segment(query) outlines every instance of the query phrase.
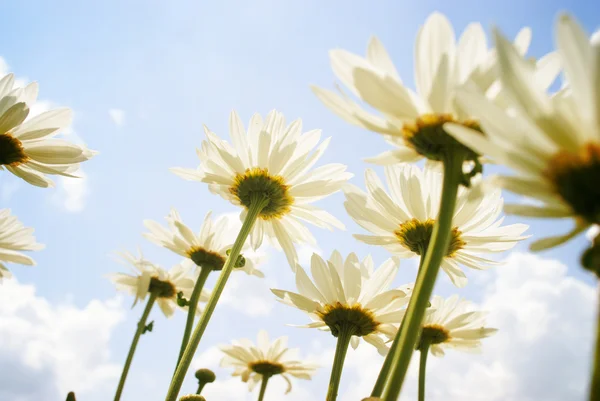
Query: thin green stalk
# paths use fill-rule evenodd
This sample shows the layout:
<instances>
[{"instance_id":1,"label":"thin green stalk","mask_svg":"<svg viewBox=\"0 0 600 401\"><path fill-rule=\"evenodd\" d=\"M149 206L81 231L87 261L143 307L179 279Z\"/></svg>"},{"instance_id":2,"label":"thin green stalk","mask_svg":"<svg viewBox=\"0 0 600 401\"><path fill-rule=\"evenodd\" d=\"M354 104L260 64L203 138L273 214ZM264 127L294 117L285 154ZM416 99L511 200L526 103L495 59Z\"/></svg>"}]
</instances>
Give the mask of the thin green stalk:
<instances>
[{"instance_id":1,"label":"thin green stalk","mask_svg":"<svg viewBox=\"0 0 600 401\"><path fill-rule=\"evenodd\" d=\"M422 273L418 275L414 290L410 300L404 320L402 329L398 331L397 337L399 336L398 345L394 352L392 366L382 400L387 401L397 401L412 356L422 323L435 283L443 258L446 254L451 237L452 221L459 186L462 179L462 171L463 157L457 152L448 156L444 162L444 172L439 215L434 227L429 245L423 262Z\"/></svg>"},{"instance_id":2,"label":"thin green stalk","mask_svg":"<svg viewBox=\"0 0 600 401\"><path fill-rule=\"evenodd\" d=\"M421 347L419 348L420 354L419 376L418 387L418 401L425 401L425 387L426 369L426 365L427 359L430 343L426 341L421 344Z\"/></svg>"},{"instance_id":3,"label":"thin green stalk","mask_svg":"<svg viewBox=\"0 0 600 401\"><path fill-rule=\"evenodd\" d=\"M173 377L165 401L176 401L178 395L185 377L201 339L217 304L244 244L255 222L263 208L269 203L269 200L262 195L253 198L242 227L239 233L213 290L210 298L207 303L203 313L187 345L182 358Z\"/></svg>"},{"instance_id":4,"label":"thin green stalk","mask_svg":"<svg viewBox=\"0 0 600 401\"><path fill-rule=\"evenodd\" d=\"M137 329L131 344L124 367L123 369L115 396L114 401L120 401L121 396L132 360L139 340L146 326L146 322L152 308L156 299L156 294L151 292L148 301L141 317L137 325Z\"/></svg>"},{"instance_id":5,"label":"thin green stalk","mask_svg":"<svg viewBox=\"0 0 600 401\"><path fill-rule=\"evenodd\" d=\"M212 269L210 266L199 266L200 272L189 301L188 312L187 318L177 363L175 370L177 369L189 340L193 327L194 322L199 299L206 281Z\"/></svg>"},{"instance_id":6,"label":"thin green stalk","mask_svg":"<svg viewBox=\"0 0 600 401\"><path fill-rule=\"evenodd\" d=\"M392 358L397 348L399 336L396 336L387 354L377 379L371 394L371 397L380 397L383 392L392 363ZM420 257L418 274L420 274L424 258ZM404 319L399 327L399 331L402 330Z\"/></svg>"},{"instance_id":7,"label":"thin green stalk","mask_svg":"<svg viewBox=\"0 0 600 401\"><path fill-rule=\"evenodd\" d=\"M355 326L345 326L340 328L337 338L336 352L334 358L326 401L334 401L337 399L339 384L341 379L344 362L351 338L355 331Z\"/></svg>"},{"instance_id":8,"label":"thin green stalk","mask_svg":"<svg viewBox=\"0 0 600 401\"><path fill-rule=\"evenodd\" d=\"M200 382L198 386L198 388L196 392L197 395L200 395L202 390L207 383L205 382Z\"/></svg>"},{"instance_id":9,"label":"thin green stalk","mask_svg":"<svg viewBox=\"0 0 600 401\"><path fill-rule=\"evenodd\" d=\"M600 400L600 286L598 289L599 303L597 307L597 323L596 334L595 355L592 378L591 381L589 401L593 401Z\"/></svg>"},{"instance_id":10,"label":"thin green stalk","mask_svg":"<svg viewBox=\"0 0 600 401\"><path fill-rule=\"evenodd\" d=\"M258 401L263 401L264 396L266 391L267 383L270 377L269 375L263 375L262 378L259 396L258 399Z\"/></svg>"}]
</instances>

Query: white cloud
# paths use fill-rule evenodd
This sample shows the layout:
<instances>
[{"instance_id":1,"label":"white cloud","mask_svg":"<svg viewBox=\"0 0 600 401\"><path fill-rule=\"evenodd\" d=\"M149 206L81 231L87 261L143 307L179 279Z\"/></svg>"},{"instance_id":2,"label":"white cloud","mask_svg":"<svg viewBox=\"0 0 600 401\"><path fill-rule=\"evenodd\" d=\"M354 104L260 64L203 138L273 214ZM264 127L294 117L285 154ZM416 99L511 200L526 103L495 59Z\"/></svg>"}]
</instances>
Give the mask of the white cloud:
<instances>
[{"instance_id":1,"label":"white cloud","mask_svg":"<svg viewBox=\"0 0 600 401\"><path fill-rule=\"evenodd\" d=\"M501 329L496 335L484 341L483 354L475 355L449 351L444 358L429 357L427 375L427 401L541 401L585 400L591 354L596 290L580 280L566 276L567 267L558 261L524 253L513 253L507 260L507 264L497 268L495 278L487 284L487 290L481 308L490 312L488 325ZM373 347L361 347L355 352L349 352L343 380L341 401L353 401L370 392L382 362ZM403 393L403 401L416 400L417 364L414 358Z\"/></svg>"},{"instance_id":2,"label":"white cloud","mask_svg":"<svg viewBox=\"0 0 600 401\"><path fill-rule=\"evenodd\" d=\"M108 113L110 118L117 127L120 127L124 124L125 120L125 113L123 110L114 108L113 109L109 109Z\"/></svg>"},{"instance_id":3,"label":"white cloud","mask_svg":"<svg viewBox=\"0 0 600 401\"><path fill-rule=\"evenodd\" d=\"M123 319L123 310L118 300L101 301L93 300L83 308L79 308L70 303L52 304L36 294L33 286L19 284L15 279L3 282L0 293L0 336L4 345L0 348L0 370L2 374L0 389L0 400L36 401L42 399L63 399L69 391L74 391L85 398L93 394L98 395L108 385L112 385L120 373L120 365L109 362L108 345L113 327Z\"/></svg>"},{"instance_id":4,"label":"white cloud","mask_svg":"<svg viewBox=\"0 0 600 401\"><path fill-rule=\"evenodd\" d=\"M242 272L235 272L230 277L219 301L219 305L225 305L248 316L254 317L261 316L269 316L274 307L275 303L270 288L277 288L275 281L269 278L258 278L253 276L249 276Z\"/></svg>"},{"instance_id":5,"label":"white cloud","mask_svg":"<svg viewBox=\"0 0 600 401\"><path fill-rule=\"evenodd\" d=\"M305 244L301 244L297 249L298 257L298 263L305 268L310 268L312 255L315 253L321 255L322 255L322 250L317 246L313 246Z\"/></svg>"},{"instance_id":6,"label":"white cloud","mask_svg":"<svg viewBox=\"0 0 600 401\"><path fill-rule=\"evenodd\" d=\"M598 29L592 34L591 38L591 42L595 45L599 45L600 43L600 29Z\"/></svg>"},{"instance_id":7,"label":"white cloud","mask_svg":"<svg viewBox=\"0 0 600 401\"><path fill-rule=\"evenodd\" d=\"M84 171L80 168L76 175L80 178L60 177L59 180L60 184L57 189L54 195L54 199L67 211L73 213L81 212L85 206L85 201L89 193L88 179Z\"/></svg>"}]
</instances>

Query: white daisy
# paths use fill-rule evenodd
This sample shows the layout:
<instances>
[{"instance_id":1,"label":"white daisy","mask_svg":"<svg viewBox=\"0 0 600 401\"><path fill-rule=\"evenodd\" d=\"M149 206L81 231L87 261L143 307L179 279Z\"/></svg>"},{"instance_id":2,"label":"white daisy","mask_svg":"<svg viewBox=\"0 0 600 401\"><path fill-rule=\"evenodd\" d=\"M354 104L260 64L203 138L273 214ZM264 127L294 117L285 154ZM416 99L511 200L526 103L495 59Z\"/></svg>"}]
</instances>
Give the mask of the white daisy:
<instances>
[{"instance_id":1,"label":"white daisy","mask_svg":"<svg viewBox=\"0 0 600 401\"><path fill-rule=\"evenodd\" d=\"M222 216L213 221L211 211L207 213L199 233L195 234L188 226L184 224L179 214L174 208L167 217L168 229L151 220L145 220L144 224L151 232L142 234L149 240L193 261L199 267L209 266L214 271L221 271L234 241L234 223L228 216ZM250 275L264 277L263 273L255 267L254 261L246 255L241 259L243 266L239 269Z\"/></svg>"},{"instance_id":2,"label":"white daisy","mask_svg":"<svg viewBox=\"0 0 600 401\"><path fill-rule=\"evenodd\" d=\"M119 273L112 274L110 278L114 282L117 289L127 292L135 296L134 305L140 300L144 300L148 293L152 292L156 294L156 301L162 311L166 317L171 317L177 305L177 296L180 292L187 298L189 298L194 286L194 281L189 275L189 265L183 263L176 265L168 271L167 271L147 260L141 255L137 257L127 252L120 253L124 260L134 267L134 275Z\"/></svg>"},{"instance_id":3,"label":"white daisy","mask_svg":"<svg viewBox=\"0 0 600 401\"><path fill-rule=\"evenodd\" d=\"M427 314L423 322L419 343L426 341L430 344L430 351L435 356L444 356L444 348L452 348L467 352L480 352L481 346L481 339L488 337L497 332L497 329L484 327L487 312L474 311L471 303L465 300L460 300L457 294L445 300L438 296L433 296L431 300L431 313Z\"/></svg>"},{"instance_id":4,"label":"white daisy","mask_svg":"<svg viewBox=\"0 0 600 401\"><path fill-rule=\"evenodd\" d=\"M317 147L320 137L320 130L313 130L303 134L301 119L295 120L286 127L285 118L281 113L272 110L264 121L258 113L252 117L247 132L236 113L232 112L230 118L230 134L233 144L224 141L205 127L206 138L198 152L202 171L177 168L171 170L185 179L207 182L212 192L247 210L252 196L259 194L268 197L269 203L261 212L250 234L250 243L255 250L259 247L266 236L282 247L293 269L298 257L293 243L304 243L315 244L315 239L301 221L309 222L319 227L329 229L335 227L343 229L344 225L330 214L311 205L315 201L326 197L337 191L353 175L346 172L346 166L341 164L330 164L311 170L329 144L329 138Z\"/></svg>"},{"instance_id":5,"label":"white daisy","mask_svg":"<svg viewBox=\"0 0 600 401\"><path fill-rule=\"evenodd\" d=\"M477 128L477 124L454 103L455 88L469 81L486 91L495 81L495 52L487 48L487 40L483 27L478 23L469 24L457 43L453 28L445 16L437 12L429 16L417 35L415 47L415 73L416 92L407 87L402 81L385 48L377 38L372 38L368 46L366 59L339 48L330 52L331 63L335 76L356 96L383 114L379 116L368 112L344 94L313 87L315 93L325 105L348 122L382 134L396 149L382 154L367 161L379 164L388 164L416 161L424 157L438 161L451 147L466 149L452 138L445 134L441 127L445 121L455 121ZM517 36L515 42L521 52L525 54L529 45L531 34L529 29L525 27ZM556 70L554 63L542 63L547 69ZM498 96L501 88L495 88L489 96ZM473 160L477 155L470 152L468 158Z\"/></svg>"},{"instance_id":6,"label":"white daisy","mask_svg":"<svg viewBox=\"0 0 600 401\"><path fill-rule=\"evenodd\" d=\"M10 209L2 209L0 212L0 283L3 278L10 278L12 275L3 262L9 262L18 263L24 265L35 265L35 261L30 257L18 251L33 251L43 249L44 245L37 243L33 234L34 228L27 228L18 220L16 216L12 215Z\"/></svg>"},{"instance_id":7,"label":"white daisy","mask_svg":"<svg viewBox=\"0 0 600 401\"><path fill-rule=\"evenodd\" d=\"M353 335L351 343L354 349L358 346L360 337L377 348L381 354L386 354L388 349L381 335L394 336L404 314L404 308L409 299L410 287L406 286L396 289L389 289L398 271L398 258L388 259L373 273L373 261L369 256L361 262L354 253L349 254L345 261L339 252L334 251L326 263L319 255L313 254L311 262L312 281L302 267L298 265L296 269L296 283L299 293L275 289L271 290L282 302L306 312L314 322L301 327L318 328L329 331L337 337L341 327L351 328Z\"/></svg>"},{"instance_id":8,"label":"white daisy","mask_svg":"<svg viewBox=\"0 0 600 401\"><path fill-rule=\"evenodd\" d=\"M506 212L529 217L556 218L574 218L576 227L568 234L543 239L533 243L532 249L541 250L562 244L592 225L600 223L600 187L597 180L600 175L600 88L597 84L600 80L600 44L591 44L589 38L575 20L563 14L558 20L556 31L558 52L565 72L567 87L553 96L547 93L544 83L539 80L532 68L500 34L496 34L500 75L503 85L514 101L514 108L508 113L489 102L480 94L470 91L462 91L458 98L462 106L480 118L485 137L460 126L448 125L447 129L458 139L483 154L518 171L519 176L501 177L497 180L501 186L520 195L536 199L541 205L523 204L506 206Z\"/></svg>"},{"instance_id":9,"label":"white daisy","mask_svg":"<svg viewBox=\"0 0 600 401\"><path fill-rule=\"evenodd\" d=\"M298 356L298 350L287 348L287 337L280 337L271 342L266 331L262 330L258 334L257 345L246 339L233 342L233 345L221 346L220 350L226 354L221 361L221 366L235 368L232 376L241 376L243 382L248 382L250 391L265 377L279 375L286 380L288 385L286 394L291 391L292 386L289 376L301 379L310 380L318 366L300 360Z\"/></svg>"},{"instance_id":10,"label":"white daisy","mask_svg":"<svg viewBox=\"0 0 600 401\"><path fill-rule=\"evenodd\" d=\"M423 255L429 243L434 224L438 214L441 194L442 178L441 170L428 163L424 170L409 164L402 164L384 167L389 194L375 172L369 169L365 174L367 193L350 184L344 189L346 197L345 207L350 216L363 228L369 231L374 235L354 234L355 238L368 244L382 246L394 254L402 258ZM500 226L504 218L499 218L502 210L503 202L499 188L487 191L477 198L470 196L469 190L460 187L454 214L451 242L441 266L456 286L463 287L467 284L466 276L459 266L461 264L471 268L481 270L498 263L479 256L482 254L502 252L511 248L520 240L525 239L521 235L529 226L522 224Z\"/></svg>"},{"instance_id":11,"label":"white daisy","mask_svg":"<svg viewBox=\"0 0 600 401\"><path fill-rule=\"evenodd\" d=\"M33 185L41 187L48 187L53 186L53 181L46 177L45 174L75 177L73 173L79 168L79 164L91 158L96 152L74 144L62 139L57 139L53 137L70 124L72 117L72 111L66 108L47 111L27 120L31 107L36 100L38 92L38 83L32 83L23 88L14 88L14 78L11 73L0 79L0 169L4 168Z\"/></svg>"}]
</instances>

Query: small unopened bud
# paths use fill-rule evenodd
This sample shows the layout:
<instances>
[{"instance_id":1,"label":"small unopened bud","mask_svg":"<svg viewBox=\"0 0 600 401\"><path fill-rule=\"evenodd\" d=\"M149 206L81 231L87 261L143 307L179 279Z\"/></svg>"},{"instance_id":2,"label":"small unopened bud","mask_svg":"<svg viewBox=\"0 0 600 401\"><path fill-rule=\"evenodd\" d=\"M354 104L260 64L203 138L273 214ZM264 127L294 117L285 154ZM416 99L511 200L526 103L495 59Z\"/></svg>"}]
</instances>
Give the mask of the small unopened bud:
<instances>
[{"instance_id":1,"label":"small unopened bud","mask_svg":"<svg viewBox=\"0 0 600 401\"><path fill-rule=\"evenodd\" d=\"M75 395L74 392L69 392L67 396L66 401L76 401Z\"/></svg>"},{"instance_id":2,"label":"small unopened bud","mask_svg":"<svg viewBox=\"0 0 600 401\"><path fill-rule=\"evenodd\" d=\"M214 382L216 380L216 376L214 372L212 370L208 369L198 369L195 373L195 377L197 378L199 382L210 383Z\"/></svg>"},{"instance_id":3,"label":"small unopened bud","mask_svg":"<svg viewBox=\"0 0 600 401\"><path fill-rule=\"evenodd\" d=\"M188 394L190 395L185 395L181 397L180 397L179 401L206 401L205 397L195 394Z\"/></svg>"}]
</instances>

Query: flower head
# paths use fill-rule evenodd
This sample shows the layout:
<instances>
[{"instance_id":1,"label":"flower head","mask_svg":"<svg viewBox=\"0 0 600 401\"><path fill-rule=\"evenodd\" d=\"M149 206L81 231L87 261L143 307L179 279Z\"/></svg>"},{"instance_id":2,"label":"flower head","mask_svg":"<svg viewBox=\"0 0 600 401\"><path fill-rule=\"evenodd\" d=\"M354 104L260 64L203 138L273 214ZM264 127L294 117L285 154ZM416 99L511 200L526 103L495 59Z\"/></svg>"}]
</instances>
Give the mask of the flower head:
<instances>
[{"instance_id":1,"label":"flower head","mask_svg":"<svg viewBox=\"0 0 600 401\"><path fill-rule=\"evenodd\" d=\"M313 254L311 262L312 281L301 266L296 266L296 283L299 293L275 289L271 290L282 302L306 312L313 322L303 327L318 328L330 331L336 337L341 328L350 329L353 334L351 345L355 348L359 345L359 337L375 346L382 355L388 351L381 334L394 335L404 315L404 308L409 299L410 287L406 286L401 289L389 289L396 275L398 268L398 259L388 259L374 272L372 259L368 257L361 262L353 252L344 260L339 252L334 251L327 263L319 255Z\"/></svg>"},{"instance_id":2,"label":"flower head","mask_svg":"<svg viewBox=\"0 0 600 401\"><path fill-rule=\"evenodd\" d=\"M481 339L488 337L495 333L497 329L484 327L487 313L474 311L470 302L462 300L456 295L445 300L438 296L434 296L431 301L432 312L425 316L419 342L427 341L431 345L430 350L434 356L444 356L444 348L453 348L467 352L479 352L481 345Z\"/></svg>"},{"instance_id":3,"label":"flower head","mask_svg":"<svg viewBox=\"0 0 600 401\"><path fill-rule=\"evenodd\" d=\"M600 187L598 183L600 171L600 89L597 84L600 80L600 44L592 44L582 28L569 16L561 15L556 26L558 50L567 80L565 88L553 95L547 94L548 80L523 59L501 34L496 33L499 66L501 82L513 102L512 109L505 111L488 101L476 91L463 90L458 97L461 106L479 118L487 136L482 137L464 127L449 124L447 128L451 134L477 151L517 171L520 175L498 177L496 182L510 191L536 200L539 204L506 205L506 212L529 217L556 218L574 218L576 227L568 234L542 239L532 244L532 250L541 250L562 244L591 225L600 223Z\"/></svg>"},{"instance_id":4,"label":"flower head","mask_svg":"<svg viewBox=\"0 0 600 401\"><path fill-rule=\"evenodd\" d=\"M287 349L287 337L280 337L271 342L266 331L262 330L258 333L257 345L246 339L239 340L230 345L220 347L221 351L226 354L221 361L221 366L235 368L232 376L241 376L243 382L248 382L250 391L262 380L263 376L272 376L279 375L286 380L288 386L286 393L291 391L292 386L289 376L301 379L310 380L317 368L315 365L299 360L297 349Z\"/></svg>"},{"instance_id":5,"label":"flower head","mask_svg":"<svg viewBox=\"0 0 600 401\"><path fill-rule=\"evenodd\" d=\"M18 251L33 251L43 249L44 245L37 243L33 234L34 228L27 228L18 220L16 216L12 215L10 209L2 209L0 212L0 282L5 278L11 278L11 273L3 262L11 262L26 265L35 265L35 261L30 257Z\"/></svg>"},{"instance_id":6,"label":"flower head","mask_svg":"<svg viewBox=\"0 0 600 401\"><path fill-rule=\"evenodd\" d=\"M470 24L457 42L453 28L445 16L436 12L431 14L417 35L415 47L415 72L416 92L410 89L403 83L386 50L377 38L372 38L368 46L366 59L344 50L334 50L330 52L332 68L336 76L352 93L383 114L383 116L371 114L345 95L314 87L314 92L329 108L348 122L382 134L388 142L397 148L368 160L380 164L390 164L416 161L424 157L439 161L446 153L461 149L467 153L467 159L474 160L479 156L444 132L443 127L444 122L451 121L478 129L478 124L459 108L454 101L455 89L466 82L472 82L484 90L491 87L495 79L495 52L488 50L485 32L479 23ZM530 29L523 29L517 37L516 43L522 53L527 50L530 39Z\"/></svg>"},{"instance_id":7,"label":"flower head","mask_svg":"<svg viewBox=\"0 0 600 401\"><path fill-rule=\"evenodd\" d=\"M72 111L66 108L51 110L28 119L30 108L36 100L38 92L38 83L32 83L23 88L14 88L14 77L11 73L0 79L0 169L5 168L12 173L33 185L41 187L48 187L53 186L53 181L46 177L46 174L73 177L81 162L88 160L96 153L84 147L76 145L62 139L57 139L53 137L70 124L72 117Z\"/></svg>"},{"instance_id":8,"label":"flower head","mask_svg":"<svg viewBox=\"0 0 600 401\"><path fill-rule=\"evenodd\" d=\"M209 184L210 190L244 209L242 218L255 196L269 201L261 212L250 234L250 243L255 250L259 247L266 236L282 247L293 269L298 257L293 243L315 243L315 239L301 221L309 222L319 227L329 229L335 227L343 229L342 223L328 213L311 205L315 201L328 196L337 191L352 175L346 172L346 166L341 164L330 164L311 170L328 146L329 138L317 146L320 138L320 129L303 133L301 120L294 121L287 126L283 114L272 110L264 120L256 113L252 118L247 132L236 113L232 112L230 119L230 133L232 144L221 139L205 127L206 138L198 152L201 164L200 170L175 168L171 170L185 179L202 181Z\"/></svg>"},{"instance_id":9,"label":"flower head","mask_svg":"<svg viewBox=\"0 0 600 401\"><path fill-rule=\"evenodd\" d=\"M422 256L427 249L438 213L441 195L442 175L438 168L428 162L423 170L413 165L405 164L386 166L385 173L389 194L375 172L367 170L365 174L366 193L356 187L348 185L344 190L346 197L345 207L350 216L362 227L373 235L355 234L354 237L368 244L382 246L392 253L401 257ZM452 237L441 267L457 287L465 287L467 280L459 265L464 265L479 271L497 263L479 256L482 254L500 252L510 249L520 240L525 239L521 235L528 227L523 224L501 226L502 220L501 215L503 203L499 189L484 192L481 197L472 197L468 189L460 188L453 219Z\"/></svg>"},{"instance_id":10,"label":"flower head","mask_svg":"<svg viewBox=\"0 0 600 401\"><path fill-rule=\"evenodd\" d=\"M212 212L208 212L198 234L194 233L188 226L184 224L178 212L174 208L166 218L168 225L168 229L151 220L145 220L144 224L150 231L143 235L151 241L193 261L197 266L210 268L215 271L220 271L224 266L233 243L234 223L228 216L222 216L213 221ZM240 256L239 270L260 277L264 277L263 273L255 268L255 264L252 258Z\"/></svg>"},{"instance_id":11,"label":"flower head","mask_svg":"<svg viewBox=\"0 0 600 401\"><path fill-rule=\"evenodd\" d=\"M141 254L137 257L127 252L123 252L121 255L124 261L128 262L134 269L135 274L115 273L110 276L111 280L116 284L117 289L127 292L135 296L134 305L140 300L144 300L149 293L153 293L156 297L156 301L162 311L167 318L173 315L177 302L178 294L182 292L185 297L189 298L194 286L194 281L189 275L189 266L183 263L176 265L168 271L167 271L145 259Z\"/></svg>"}]
</instances>

